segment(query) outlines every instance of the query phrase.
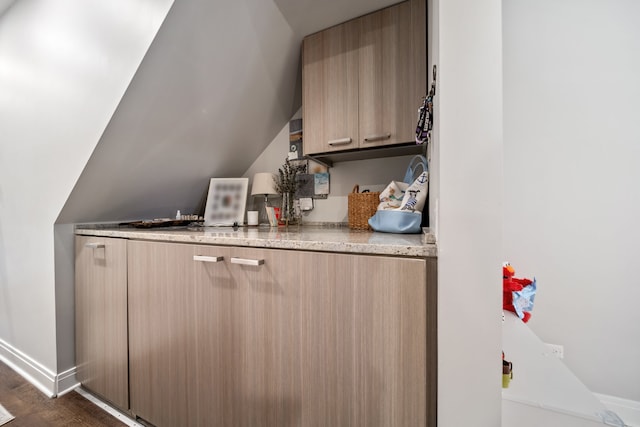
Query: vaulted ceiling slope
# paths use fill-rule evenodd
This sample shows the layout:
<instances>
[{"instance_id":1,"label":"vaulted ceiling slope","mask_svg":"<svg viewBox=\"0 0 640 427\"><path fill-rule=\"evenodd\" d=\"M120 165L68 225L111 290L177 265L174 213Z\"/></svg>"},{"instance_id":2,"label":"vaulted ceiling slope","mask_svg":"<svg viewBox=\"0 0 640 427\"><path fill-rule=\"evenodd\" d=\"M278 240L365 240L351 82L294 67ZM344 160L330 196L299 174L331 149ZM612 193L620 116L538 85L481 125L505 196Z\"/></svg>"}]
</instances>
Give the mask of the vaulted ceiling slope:
<instances>
[{"instance_id":1,"label":"vaulted ceiling slope","mask_svg":"<svg viewBox=\"0 0 640 427\"><path fill-rule=\"evenodd\" d=\"M394 3L388 0L326 0L322 2L307 0L183 0L175 2L60 214L56 223L70 223L167 217L179 209L184 213L196 211L211 177L240 176L273 139L300 106L300 43L304 35Z\"/></svg>"},{"instance_id":2,"label":"vaulted ceiling slope","mask_svg":"<svg viewBox=\"0 0 640 427\"><path fill-rule=\"evenodd\" d=\"M15 1L16 0L0 0L0 15L2 15Z\"/></svg>"}]
</instances>

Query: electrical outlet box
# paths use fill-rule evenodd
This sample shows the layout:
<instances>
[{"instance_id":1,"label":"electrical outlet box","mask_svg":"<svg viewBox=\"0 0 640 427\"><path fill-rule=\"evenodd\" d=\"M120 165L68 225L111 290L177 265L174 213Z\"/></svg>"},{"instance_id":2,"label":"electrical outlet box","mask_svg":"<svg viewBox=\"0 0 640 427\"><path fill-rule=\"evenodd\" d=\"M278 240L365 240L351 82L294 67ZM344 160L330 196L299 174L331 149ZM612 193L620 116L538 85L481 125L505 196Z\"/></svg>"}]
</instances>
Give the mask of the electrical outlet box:
<instances>
[{"instance_id":1,"label":"electrical outlet box","mask_svg":"<svg viewBox=\"0 0 640 427\"><path fill-rule=\"evenodd\" d=\"M564 355L564 349L562 345L553 344L545 343L545 345L550 355L554 356L560 359L563 359Z\"/></svg>"}]
</instances>

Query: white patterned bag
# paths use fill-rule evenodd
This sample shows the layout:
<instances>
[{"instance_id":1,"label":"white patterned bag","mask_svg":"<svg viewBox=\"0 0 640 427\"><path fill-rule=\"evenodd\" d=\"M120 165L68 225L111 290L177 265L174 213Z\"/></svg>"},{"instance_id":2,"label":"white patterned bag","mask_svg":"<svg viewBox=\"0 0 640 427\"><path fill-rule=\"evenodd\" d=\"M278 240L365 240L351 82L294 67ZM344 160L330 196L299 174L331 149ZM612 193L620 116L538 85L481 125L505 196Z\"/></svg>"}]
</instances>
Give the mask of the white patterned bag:
<instances>
[{"instance_id":1,"label":"white patterned bag","mask_svg":"<svg viewBox=\"0 0 640 427\"><path fill-rule=\"evenodd\" d=\"M393 233L421 233L422 211L424 209L428 193L428 185L429 177L427 161L424 156L415 156L411 161L405 175L405 182L392 181L380 195L380 202L375 214L367 221L374 231ZM403 192L402 201L398 204L398 200Z\"/></svg>"},{"instance_id":2,"label":"white patterned bag","mask_svg":"<svg viewBox=\"0 0 640 427\"><path fill-rule=\"evenodd\" d=\"M405 191L404 197L400 206L399 209L413 212L417 211L422 213L428 193L428 172L424 170L416 179Z\"/></svg>"},{"instance_id":3,"label":"white patterned bag","mask_svg":"<svg viewBox=\"0 0 640 427\"><path fill-rule=\"evenodd\" d=\"M380 210L387 210L400 208L404 199L406 190L409 186L409 184L404 182L392 181L383 191L379 196L380 202L377 209Z\"/></svg>"}]
</instances>

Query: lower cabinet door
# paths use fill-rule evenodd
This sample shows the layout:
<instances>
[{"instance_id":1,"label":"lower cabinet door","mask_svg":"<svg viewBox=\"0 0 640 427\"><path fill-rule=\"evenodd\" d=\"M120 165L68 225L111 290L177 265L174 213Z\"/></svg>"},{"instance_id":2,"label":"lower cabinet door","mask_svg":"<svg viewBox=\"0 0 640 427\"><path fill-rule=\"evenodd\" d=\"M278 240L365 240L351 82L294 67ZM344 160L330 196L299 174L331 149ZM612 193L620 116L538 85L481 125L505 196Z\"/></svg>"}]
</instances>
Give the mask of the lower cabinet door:
<instances>
[{"instance_id":1,"label":"lower cabinet door","mask_svg":"<svg viewBox=\"0 0 640 427\"><path fill-rule=\"evenodd\" d=\"M193 351L196 340L194 313L196 296L195 265L198 256L193 245L135 241L129 241L129 345L131 410L133 414L156 426L175 426L192 425L193 411L197 409L191 395L200 382L194 374L198 372L195 365L201 356ZM215 306L207 309L215 311Z\"/></svg>"},{"instance_id":2,"label":"lower cabinet door","mask_svg":"<svg viewBox=\"0 0 640 427\"><path fill-rule=\"evenodd\" d=\"M210 416L219 421L216 425L255 426L427 426L427 325L426 260L371 256L244 248L232 248L229 268L234 295L228 305L232 311L223 318L230 320L225 331L229 339L225 342L224 381L227 385L223 392L232 397L226 405L228 416L220 420L213 414L203 414L200 425ZM199 397L204 407L210 393L204 392Z\"/></svg>"},{"instance_id":3,"label":"lower cabinet door","mask_svg":"<svg viewBox=\"0 0 640 427\"><path fill-rule=\"evenodd\" d=\"M426 266L424 260L356 255L302 253L296 261L298 272L295 281L299 284L298 297L299 322L296 326L299 339L300 404L300 425L309 426L341 425L364 426L426 426L427 359L426 328Z\"/></svg>"},{"instance_id":4,"label":"lower cabinet door","mask_svg":"<svg viewBox=\"0 0 640 427\"><path fill-rule=\"evenodd\" d=\"M127 326L127 245L125 239L77 236L75 240L76 251L75 266L76 348L77 377L84 387L107 400L120 409L126 411L129 407L128 381Z\"/></svg>"},{"instance_id":5,"label":"lower cabinet door","mask_svg":"<svg viewBox=\"0 0 640 427\"><path fill-rule=\"evenodd\" d=\"M130 371L132 412L157 426L372 426L426 426L427 375L426 370L426 271L425 260L264 249L205 246L147 242L129 242Z\"/></svg>"},{"instance_id":6,"label":"lower cabinet door","mask_svg":"<svg viewBox=\"0 0 640 427\"><path fill-rule=\"evenodd\" d=\"M298 256L296 252L245 248L229 248L228 267L231 279L224 293L225 307L220 319L203 319L201 336L207 336L217 342L223 337L219 356L215 358L220 365L218 378L210 378L204 385L208 388L216 379L221 380L225 387L215 389L224 397L217 402L223 407L222 414L201 412L198 425L206 426L206 419L215 419L218 426L302 426L302 388L300 349L301 316ZM198 400L204 408L212 392L205 388L199 388ZM221 320L223 326L214 333L206 333L207 325ZM213 347L213 343L208 343L207 347Z\"/></svg>"}]
</instances>

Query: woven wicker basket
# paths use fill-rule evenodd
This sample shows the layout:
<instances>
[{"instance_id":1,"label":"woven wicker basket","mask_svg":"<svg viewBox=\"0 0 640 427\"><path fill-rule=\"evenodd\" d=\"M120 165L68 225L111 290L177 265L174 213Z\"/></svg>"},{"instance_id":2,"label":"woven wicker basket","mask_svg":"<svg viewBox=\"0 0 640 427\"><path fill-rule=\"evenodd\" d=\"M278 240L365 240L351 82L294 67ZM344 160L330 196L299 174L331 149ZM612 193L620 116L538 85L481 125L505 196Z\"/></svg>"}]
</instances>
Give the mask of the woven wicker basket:
<instances>
[{"instance_id":1,"label":"woven wicker basket","mask_svg":"<svg viewBox=\"0 0 640 427\"><path fill-rule=\"evenodd\" d=\"M367 192L359 193L359 185L355 185L352 192L348 194L348 224L350 229L363 230L370 230L371 228L368 223L368 219L374 215L380 202L379 199L380 192Z\"/></svg>"}]
</instances>

